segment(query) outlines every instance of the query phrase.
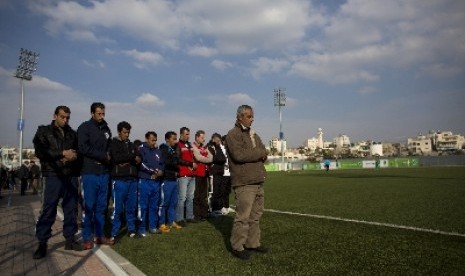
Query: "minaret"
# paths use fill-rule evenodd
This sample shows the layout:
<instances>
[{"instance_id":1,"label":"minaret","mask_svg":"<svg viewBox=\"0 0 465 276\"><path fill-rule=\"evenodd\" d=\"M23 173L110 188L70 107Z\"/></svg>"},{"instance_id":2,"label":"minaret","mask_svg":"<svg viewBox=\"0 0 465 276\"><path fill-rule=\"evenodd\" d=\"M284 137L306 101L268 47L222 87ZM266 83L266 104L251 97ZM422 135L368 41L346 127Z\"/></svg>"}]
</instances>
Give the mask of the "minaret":
<instances>
[{"instance_id":1,"label":"minaret","mask_svg":"<svg viewBox=\"0 0 465 276\"><path fill-rule=\"evenodd\" d=\"M317 137L318 135L318 146L321 150L323 147L323 133L322 128L318 128Z\"/></svg>"}]
</instances>

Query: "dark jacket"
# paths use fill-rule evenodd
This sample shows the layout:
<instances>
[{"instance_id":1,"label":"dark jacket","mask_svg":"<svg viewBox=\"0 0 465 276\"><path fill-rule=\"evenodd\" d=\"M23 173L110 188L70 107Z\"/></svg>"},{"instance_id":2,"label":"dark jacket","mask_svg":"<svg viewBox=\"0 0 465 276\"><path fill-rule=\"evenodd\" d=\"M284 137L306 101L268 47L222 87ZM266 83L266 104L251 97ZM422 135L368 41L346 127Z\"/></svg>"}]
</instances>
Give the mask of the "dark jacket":
<instances>
[{"instance_id":1,"label":"dark jacket","mask_svg":"<svg viewBox=\"0 0 465 276\"><path fill-rule=\"evenodd\" d=\"M136 152L135 147L132 142L128 141L122 141L115 137L112 141L110 147L110 154L112 163L112 167L111 176L114 178L136 178L138 174L138 170L137 165L135 160L136 156Z\"/></svg>"},{"instance_id":2,"label":"dark jacket","mask_svg":"<svg viewBox=\"0 0 465 276\"><path fill-rule=\"evenodd\" d=\"M226 158L220 146L215 144L209 144L208 149L211 153L213 156L213 160L210 166L209 172L213 175L221 175L221 177L224 173L224 166L226 162Z\"/></svg>"},{"instance_id":3,"label":"dark jacket","mask_svg":"<svg viewBox=\"0 0 465 276\"><path fill-rule=\"evenodd\" d=\"M233 187L245 185L264 183L266 175L263 158L266 157L266 150L259 136L255 133L253 136L256 145L254 148L249 128L244 129L241 124L237 121L233 129L228 132L226 139L226 144L231 174L231 182Z\"/></svg>"},{"instance_id":4,"label":"dark jacket","mask_svg":"<svg viewBox=\"0 0 465 276\"><path fill-rule=\"evenodd\" d=\"M70 162L62 162L63 156L62 151L72 149L77 150L77 134L71 127L67 125L62 129L64 136L58 128L53 120L50 125L44 126L45 125L39 126L37 131L33 139L33 142L36 156L40 159L42 175L46 177L49 176L68 176L70 175L75 176L79 175L80 165L80 159Z\"/></svg>"},{"instance_id":5,"label":"dark jacket","mask_svg":"<svg viewBox=\"0 0 465 276\"><path fill-rule=\"evenodd\" d=\"M178 169L179 171L176 151L177 143L175 146L171 147L166 144L163 144L159 146L165 161L164 173L164 177L162 178L169 180L176 180L178 176Z\"/></svg>"},{"instance_id":6,"label":"dark jacket","mask_svg":"<svg viewBox=\"0 0 465 276\"><path fill-rule=\"evenodd\" d=\"M84 122L79 126L77 131L78 135L78 146L79 152L83 157L83 162L81 174L101 174L109 172L110 164L107 159L109 152L109 148L111 141L111 132L106 122L104 121L98 124L95 120L91 119Z\"/></svg>"},{"instance_id":7,"label":"dark jacket","mask_svg":"<svg viewBox=\"0 0 465 276\"><path fill-rule=\"evenodd\" d=\"M161 152L158 147L151 148L144 142L139 148L138 152L142 160L141 163L138 176L144 179L151 179L151 175L158 171L164 171L164 160Z\"/></svg>"}]
</instances>

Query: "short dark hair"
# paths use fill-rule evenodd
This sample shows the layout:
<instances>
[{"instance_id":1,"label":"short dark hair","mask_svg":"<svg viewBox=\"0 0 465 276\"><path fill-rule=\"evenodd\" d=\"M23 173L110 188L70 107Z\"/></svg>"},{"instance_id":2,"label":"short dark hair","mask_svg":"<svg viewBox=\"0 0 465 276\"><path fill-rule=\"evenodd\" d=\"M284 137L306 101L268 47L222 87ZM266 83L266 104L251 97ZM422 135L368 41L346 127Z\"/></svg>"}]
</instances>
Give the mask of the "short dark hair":
<instances>
[{"instance_id":1,"label":"short dark hair","mask_svg":"<svg viewBox=\"0 0 465 276\"><path fill-rule=\"evenodd\" d=\"M105 105L103 103L99 102L94 102L93 104L92 102L91 109L91 113L95 113L95 112L97 108L104 109L105 109Z\"/></svg>"},{"instance_id":2,"label":"short dark hair","mask_svg":"<svg viewBox=\"0 0 465 276\"><path fill-rule=\"evenodd\" d=\"M165 133L165 140L166 140L172 137L173 136L177 136L176 132L172 131L169 131Z\"/></svg>"},{"instance_id":3,"label":"short dark hair","mask_svg":"<svg viewBox=\"0 0 465 276\"><path fill-rule=\"evenodd\" d=\"M62 105L61 106L57 106L54 113L56 115L58 115L59 111L61 110L66 113L69 114L71 113L70 108L66 106Z\"/></svg>"},{"instance_id":4,"label":"short dark hair","mask_svg":"<svg viewBox=\"0 0 465 276\"><path fill-rule=\"evenodd\" d=\"M216 137L219 138L221 140L222 140L222 136L218 133L214 132L216 133L212 134L211 139L214 140L212 139Z\"/></svg>"},{"instance_id":5,"label":"short dark hair","mask_svg":"<svg viewBox=\"0 0 465 276\"><path fill-rule=\"evenodd\" d=\"M127 130L131 130L131 126L128 122L124 121L123 121L119 123L118 123L117 127L117 131L120 132L124 129L123 128Z\"/></svg>"},{"instance_id":6,"label":"short dark hair","mask_svg":"<svg viewBox=\"0 0 465 276\"><path fill-rule=\"evenodd\" d=\"M185 131L191 132L190 131L190 129L186 127L181 127L180 130L180 134L181 134Z\"/></svg>"},{"instance_id":7,"label":"short dark hair","mask_svg":"<svg viewBox=\"0 0 465 276\"><path fill-rule=\"evenodd\" d=\"M145 138L147 139L152 135L157 138L157 133L153 131L149 131L145 134Z\"/></svg>"},{"instance_id":8,"label":"short dark hair","mask_svg":"<svg viewBox=\"0 0 465 276\"><path fill-rule=\"evenodd\" d=\"M200 135L205 134L205 131L201 130L198 130L195 135L195 137L199 137Z\"/></svg>"}]
</instances>

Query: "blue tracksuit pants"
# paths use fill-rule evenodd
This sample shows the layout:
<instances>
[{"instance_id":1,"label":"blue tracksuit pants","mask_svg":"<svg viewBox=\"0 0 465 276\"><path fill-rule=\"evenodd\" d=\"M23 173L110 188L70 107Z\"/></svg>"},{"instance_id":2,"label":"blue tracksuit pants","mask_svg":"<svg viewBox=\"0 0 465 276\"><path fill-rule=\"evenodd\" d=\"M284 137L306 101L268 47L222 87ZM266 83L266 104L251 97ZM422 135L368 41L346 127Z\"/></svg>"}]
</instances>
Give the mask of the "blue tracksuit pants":
<instances>
[{"instance_id":1,"label":"blue tracksuit pants","mask_svg":"<svg viewBox=\"0 0 465 276\"><path fill-rule=\"evenodd\" d=\"M171 225L176 218L176 209L178 198L178 193L177 180L165 180L161 187L160 206L160 224L166 224Z\"/></svg>"},{"instance_id":2,"label":"blue tracksuit pants","mask_svg":"<svg viewBox=\"0 0 465 276\"><path fill-rule=\"evenodd\" d=\"M130 233L135 233L136 231L135 225L137 208L137 187L138 183L137 179L133 178L134 179L117 179L113 180L112 185L113 210L112 217L112 237L116 237L120 229L122 223L121 221L121 217L125 209L125 213L127 225L127 231Z\"/></svg>"},{"instance_id":3,"label":"blue tracksuit pants","mask_svg":"<svg viewBox=\"0 0 465 276\"><path fill-rule=\"evenodd\" d=\"M150 229L154 229L158 227L159 216L158 212L160 196L160 192L161 182L157 180L145 179L139 179L138 200L138 218L140 222L138 229L138 233L142 234L146 232L147 225Z\"/></svg>"},{"instance_id":4,"label":"blue tracksuit pants","mask_svg":"<svg viewBox=\"0 0 465 276\"><path fill-rule=\"evenodd\" d=\"M36 225L36 236L40 243L47 243L47 242L51 236L52 226L55 222L57 213L57 206L61 197L63 198L62 205L64 215L63 230L63 236L67 239L72 239L77 231L77 203L78 197L77 178L67 177L51 176L53 177L44 177L43 205L41 214Z\"/></svg>"},{"instance_id":5,"label":"blue tracksuit pants","mask_svg":"<svg viewBox=\"0 0 465 276\"><path fill-rule=\"evenodd\" d=\"M99 175L82 175L82 188L83 206L84 208L83 213L82 236L84 242L91 241L92 235L93 233L95 238L104 238L105 213L107 209L109 174L101 174Z\"/></svg>"}]
</instances>

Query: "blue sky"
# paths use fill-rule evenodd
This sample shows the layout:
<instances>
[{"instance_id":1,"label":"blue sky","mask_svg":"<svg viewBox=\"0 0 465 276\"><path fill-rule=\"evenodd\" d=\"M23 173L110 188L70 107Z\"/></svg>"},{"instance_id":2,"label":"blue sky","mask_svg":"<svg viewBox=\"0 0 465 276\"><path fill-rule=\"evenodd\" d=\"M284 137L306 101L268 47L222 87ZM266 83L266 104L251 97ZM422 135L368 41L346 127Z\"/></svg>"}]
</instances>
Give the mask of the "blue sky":
<instances>
[{"instance_id":1,"label":"blue sky","mask_svg":"<svg viewBox=\"0 0 465 276\"><path fill-rule=\"evenodd\" d=\"M26 92L24 144L29 146L38 125L50 122L54 108L58 105L69 105L72 111L70 124L74 129L90 117L89 105L98 100L106 104L107 121L116 136L116 123L125 120L133 125L131 139L142 139L146 131L155 130L162 141L166 131L188 126L193 132L203 128L209 137L213 132L225 133L233 126L237 105L250 104L256 109L254 127L265 142L279 134L279 115L273 101L273 89L286 87L287 103L283 111L283 131L290 147L298 147L308 138L314 137L319 127L323 128L325 140L331 140L339 134L347 134L352 141L363 140L406 142L406 138L432 130L448 130L465 135L465 0L366 0L332 1L272 0L201 1L121 0L75 1L38 0L32 1L0 0L0 144L17 146L18 134L16 130L20 89L19 80L13 77L18 61L19 49L23 47L40 53L39 65L32 81L24 83Z\"/></svg>"}]
</instances>

